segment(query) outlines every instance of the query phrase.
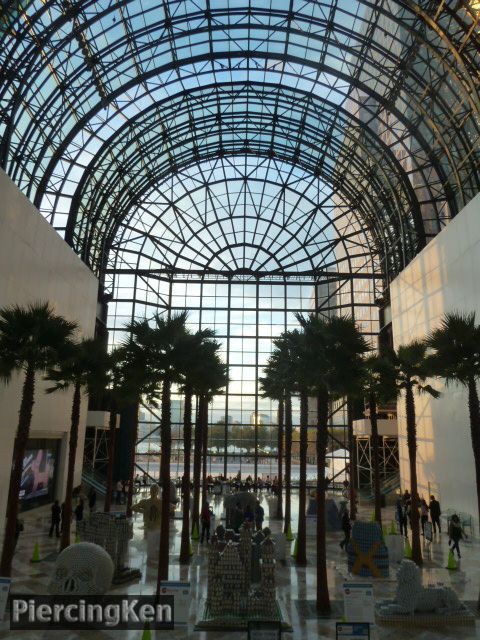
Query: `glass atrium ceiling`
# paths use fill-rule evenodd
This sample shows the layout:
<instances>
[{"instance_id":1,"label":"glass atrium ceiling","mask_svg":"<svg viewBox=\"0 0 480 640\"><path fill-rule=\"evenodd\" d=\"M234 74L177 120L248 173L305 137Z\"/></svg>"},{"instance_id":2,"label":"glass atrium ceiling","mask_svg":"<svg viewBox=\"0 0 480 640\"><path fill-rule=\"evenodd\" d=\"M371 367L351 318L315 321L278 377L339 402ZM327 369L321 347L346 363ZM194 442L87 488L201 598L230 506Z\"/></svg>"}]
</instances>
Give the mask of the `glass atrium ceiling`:
<instances>
[{"instance_id":1,"label":"glass atrium ceiling","mask_svg":"<svg viewBox=\"0 0 480 640\"><path fill-rule=\"evenodd\" d=\"M192 270L200 273L317 274L334 269L349 272L361 267L387 279L396 273L480 190L479 149L480 23L475 3L465 1L409 0L356 1L352 0L171 0L157 1L25 0L3 3L0 24L0 161L3 168L91 267L99 274L120 269Z\"/></svg>"}]
</instances>

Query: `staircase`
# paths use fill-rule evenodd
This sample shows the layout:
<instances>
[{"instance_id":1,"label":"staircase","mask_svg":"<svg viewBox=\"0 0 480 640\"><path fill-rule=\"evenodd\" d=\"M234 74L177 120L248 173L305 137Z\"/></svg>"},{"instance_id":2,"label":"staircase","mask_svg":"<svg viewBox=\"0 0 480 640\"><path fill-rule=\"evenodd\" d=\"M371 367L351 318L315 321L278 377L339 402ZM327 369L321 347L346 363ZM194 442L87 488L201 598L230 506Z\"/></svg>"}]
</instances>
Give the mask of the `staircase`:
<instances>
[{"instance_id":1,"label":"staircase","mask_svg":"<svg viewBox=\"0 0 480 640\"><path fill-rule=\"evenodd\" d=\"M89 486L94 488L97 493L97 495L104 496L106 495L105 476L101 473L95 470L90 467L84 467L82 474L82 484Z\"/></svg>"},{"instance_id":2,"label":"staircase","mask_svg":"<svg viewBox=\"0 0 480 640\"><path fill-rule=\"evenodd\" d=\"M383 483L380 490L382 495L388 495L397 491L400 487L400 477L398 473L395 473L388 477ZM370 502L374 502L374 493L369 488L369 491L364 493L363 499Z\"/></svg>"}]
</instances>

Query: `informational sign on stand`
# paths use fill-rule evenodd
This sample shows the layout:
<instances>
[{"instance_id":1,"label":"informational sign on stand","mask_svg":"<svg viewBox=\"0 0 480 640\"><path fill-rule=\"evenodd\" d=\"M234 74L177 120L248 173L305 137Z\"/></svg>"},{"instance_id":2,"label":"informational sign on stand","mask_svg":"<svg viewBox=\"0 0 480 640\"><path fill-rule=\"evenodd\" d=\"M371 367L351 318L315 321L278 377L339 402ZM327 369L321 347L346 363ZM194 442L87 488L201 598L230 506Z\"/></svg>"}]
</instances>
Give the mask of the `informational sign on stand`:
<instances>
[{"instance_id":1,"label":"informational sign on stand","mask_svg":"<svg viewBox=\"0 0 480 640\"><path fill-rule=\"evenodd\" d=\"M186 625L188 622L190 603L190 582L180 582L171 581L167 582L162 582L160 591L161 595L169 595L174 596L174 625Z\"/></svg>"},{"instance_id":2,"label":"informational sign on stand","mask_svg":"<svg viewBox=\"0 0 480 640\"><path fill-rule=\"evenodd\" d=\"M277 622L261 621L248 621L248 640L281 640L281 623Z\"/></svg>"},{"instance_id":3,"label":"informational sign on stand","mask_svg":"<svg viewBox=\"0 0 480 640\"><path fill-rule=\"evenodd\" d=\"M344 606L344 615L347 622L356 622L375 623L375 618L374 606L373 585L370 583L365 583L347 582L343 584Z\"/></svg>"},{"instance_id":4,"label":"informational sign on stand","mask_svg":"<svg viewBox=\"0 0 480 640\"><path fill-rule=\"evenodd\" d=\"M5 611L7 603L11 581L11 579L7 577L0 577L0 622L4 620Z\"/></svg>"},{"instance_id":5,"label":"informational sign on stand","mask_svg":"<svg viewBox=\"0 0 480 640\"><path fill-rule=\"evenodd\" d=\"M426 541L431 542L433 541L433 532L432 523L427 521L424 525L424 535Z\"/></svg>"},{"instance_id":6,"label":"informational sign on stand","mask_svg":"<svg viewBox=\"0 0 480 640\"><path fill-rule=\"evenodd\" d=\"M354 623L340 623L336 622L336 640L370 640L370 623L366 622Z\"/></svg>"}]
</instances>

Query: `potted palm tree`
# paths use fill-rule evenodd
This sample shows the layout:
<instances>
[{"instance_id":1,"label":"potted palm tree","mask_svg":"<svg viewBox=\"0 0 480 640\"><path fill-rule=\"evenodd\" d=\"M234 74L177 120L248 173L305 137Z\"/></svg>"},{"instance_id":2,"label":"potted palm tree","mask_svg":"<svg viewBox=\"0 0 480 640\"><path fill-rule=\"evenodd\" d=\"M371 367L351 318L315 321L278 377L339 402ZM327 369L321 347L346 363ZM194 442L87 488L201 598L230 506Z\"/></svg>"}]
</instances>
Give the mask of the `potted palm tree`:
<instances>
[{"instance_id":1,"label":"potted palm tree","mask_svg":"<svg viewBox=\"0 0 480 640\"><path fill-rule=\"evenodd\" d=\"M296 563L301 566L307 564L306 551L306 508L307 474L308 430L308 398L311 387L311 377L310 356L304 332L293 330L286 334L292 365L294 378L296 382L296 388L300 397L299 462L299 508L298 519Z\"/></svg>"},{"instance_id":2,"label":"potted palm tree","mask_svg":"<svg viewBox=\"0 0 480 640\"><path fill-rule=\"evenodd\" d=\"M116 436L117 416L122 407L125 406L126 396L125 390L122 387L122 379L123 373L122 366L125 355L122 347L115 349L109 354L107 387L104 393L109 407L108 456L106 472L106 491L104 505L104 513L110 512L113 489L113 472L116 448Z\"/></svg>"},{"instance_id":3,"label":"potted palm tree","mask_svg":"<svg viewBox=\"0 0 480 640\"><path fill-rule=\"evenodd\" d=\"M195 429L194 456L193 485L192 534L199 531L200 521L200 494L201 484L203 487L203 502L206 498L206 481L206 461L208 437L208 404L213 397L220 394L228 381L228 369L221 361L217 353L219 346L215 341L214 347L205 357L201 375L197 380L194 388L197 399L197 407Z\"/></svg>"},{"instance_id":4,"label":"potted palm tree","mask_svg":"<svg viewBox=\"0 0 480 640\"><path fill-rule=\"evenodd\" d=\"M127 497L126 515L131 518L132 510L136 444L138 437L138 419L140 404L144 397L151 406L157 406L158 392L161 382L161 374L156 364L154 346L157 340L152 328L146 320L132 322L124 328L129 336L121 346L121 386L124 402L134 407L130 449L130 457L128 473L129 485Z\"/></svg>"},{"instance_id":5,"label":"potted palm tree","mask_svg":"<svg viewBox=\"0 0 480 640\"><path fill-rule=\"evenodd\" d=\"M480 377L480 325L475 324L475 312L469 313L452 312L445 314L439 327L430 333L427 339L427 346L431 348L433 352L428 359L433 374L444 379L447 386L457 383L466 388L468 396L468 406L471 438L474 457L477 491L478 512L480 517L480 407L477 386L477 382Z\"/></svg>"},{"instance_id":6,"label":"potted palm tree","mask_svg":"<svg viewBox=\"0 0 480 640\"><path fill-rule=\"evenodd\" d=\"M277 474L278 480L276 518L283 519L283 452L284 430L285 396L285 385L283 380L279 375L278 367L277 367L273 353L264 369L265 375L264 377L259 378L260 387L262 392L262 397L271 399L278 402L278 425L277 442L278 470Z\"/></svg>"},{"instance_id":7,"label":"potted palm tree","mask_svg":"<svg viewBox=\"0 0 480 640\"><path fill-rule=\"evenodd\" d=\"M384 352L390 360L395 370L395 384L398 393L404 393L407 435L407 445L409 457L411 502L412 552L412 559L419 566L423 563L420 539L420 523L417 474L417 435L415 401L414 392L427 394L435 398L439 397L439 392L424 382L431 373L431 369L426 358L427 347L424 341L415 340L406 345L400 345L396 351Z\"/></svg>"},{"instance_id":8,"label":"potted palm tree","mask_svg":"<svg viewBox=\"0 0 480 640\"><path fill-rule=\"evenodd\" d=\"M331 400L352 395L359 386L362 357L369 349L368 345L351 318L334 316L329 319L316 314L311 314L306 318L301 315L297 317L305 333L310 374L310 384L317 400L317 418L318 422L316 437L317 475L317 610L323 613L330 611L330 605L327 576L326 555L325 504L326 484L326 457L328 442L328 423Z\"/></svg>"},{"instance_id":9,"label":"potted palm tree","mask_svg":"<svg viewBox=\"0 0 480 640\"><path fill-rule=\"evenodd\" d=\"M184 352L184 357L180 358L182 379L180 390L184 395L183 434L184 444L184 471L182 487L183 491L182 522L180 557L180 563L188 563L190 559L190 477L192 434L192 410L194 390L196 386L201 383L203 376L203 366L211 351L210 346L218 343L208 342L215 334L209 330L203 330L191 335L187 335L183 341L181 347Z\"/></svg>"},{"instance_id":10,"label":"potted palm tree","mask_svg":"<svg viewBox=\"0 0 480 640\"><path fill-rule=\"evenodd\" d=\"M72 510L72 497L74 482L75 463L78 440L82 391L88 392L102 390L105 386L108 361L104 343L95 339L84 339L78 342L68 341L62 351L59 363L47 371L46 380L54 383L52 387L47 388L46 393L52 393L58 391L63 391L73 388L73 392L67 473L66 489L63 516L64 524L61 537L61 550L65 549L70 543L70 525Z\"/></svg>"},{"instance_id":11,"label":"potted palm tree","mask_svg":"<svg viewBox=\"0 0 480 640\"><path fill-rule=\"evenodd\" d=\"M380 459L378 425L378 405L393 400L397 394L397 389L395 383L395 373L391 362L380 355L376 354L365 358L362 375L362 395L368 400L370 426L371 426L372 459L374 498L374 509L375 519L382 527L380 476Z\"/></svg>"},{"instance_id":12,"label":"potted palm tree","mask_svg":"<svg viewBox=\"0 0 480 640\"><path fill-rule=\"evenodd\" d=\"M48 303L35 303L26 307L14 306L3 308L0 312L0 376L7 385L15 372L22 372L24 376L18 423L14 445L12 465L10 476L6 516L6 522L0 569L1 576L10 576L15 544L15 535L17 523L19 496L25 451L29 436L33 407L35 400L35 378L36 374L57 363L66 342L73 335L76 325L55 313Z\"/></svg>"},{"instance_id":13,"label":"potted palm tree","mask_svg":"<svg viewBox=\"0 0 480 640\"><path fill-rule=\"evenodd\" d=\"M271 375L274 376L283 387L285 432L284 436L285 444L285 472L284 476L285 494L284 531L286 535L291 534L291 469L292 447L292 396L295 386L295 382L289 343L288 338L288 333L284 333L280 337L273 341L273 350L267 365L271 371ZM283 479L281 476L279 465L279 487L283 490ZM279 464L280 466L283 452L279 451ZM278 504L280 509L282 501L279 496ZM279 447L280 445L281 435L279 432Z\"/></svg>"}]
</instances>

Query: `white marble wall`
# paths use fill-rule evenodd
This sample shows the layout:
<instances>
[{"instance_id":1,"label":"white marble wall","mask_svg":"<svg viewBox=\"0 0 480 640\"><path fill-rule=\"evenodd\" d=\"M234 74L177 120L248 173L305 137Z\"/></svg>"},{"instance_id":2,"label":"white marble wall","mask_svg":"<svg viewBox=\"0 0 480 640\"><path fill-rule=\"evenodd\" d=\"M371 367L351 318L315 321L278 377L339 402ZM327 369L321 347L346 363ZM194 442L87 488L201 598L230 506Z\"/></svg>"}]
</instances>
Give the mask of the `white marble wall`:
<instances>
[{"instance_id":1,"label":"white marble wall","mask_svg":"<svg viewBox=\"0 0 480 640\"><path fill-rule=\"evenodd\" d=\"M442 231L391 284L392 322L395 346L425 336L429 331L437 326L444 312L456 310L463 311L475 311L480 324L480 193ZM426 497L429 491L439 496L444 509L451 507L473 514L476 522L476 535L478 535L478 514L474 467L469 425L466 393L463 388L455 386L445 389L442 383L435 381L435 386L442 391L442 397L436 401L425 396L416 397L418 440L418 467L420 494ZM409 485L408 456L406 447L404 402L399 401L398 408L401 466L401 476L404 487Z\"/></svg>"},{"instance_id":2,"label":"white marble wall","mask_svg":"<svg viewBox=\"0 0 480 640\"><path fill-rule=\"evenodd\" d=\"M17 188L4 172L0 170L0 307L12 304L24 305L36 301L50 301L56 312L78 323L80 335L92 336L94 332L98 282L91 272L77 257L70 248ZM58 438L62 440L57 487L58 498L62 497L62 488L66 470L66 452L70 418L71 391L46 396L44 392L45 384L38 374L31 436L41 438ZM0 536L2 535L12 455L13 441L17 423L22 379L16 376L7 387L0 385ZM87 401L85 397L81 420L80 440L77 457L76 482L80 480Z\"/></svg>"}]
</instances>

